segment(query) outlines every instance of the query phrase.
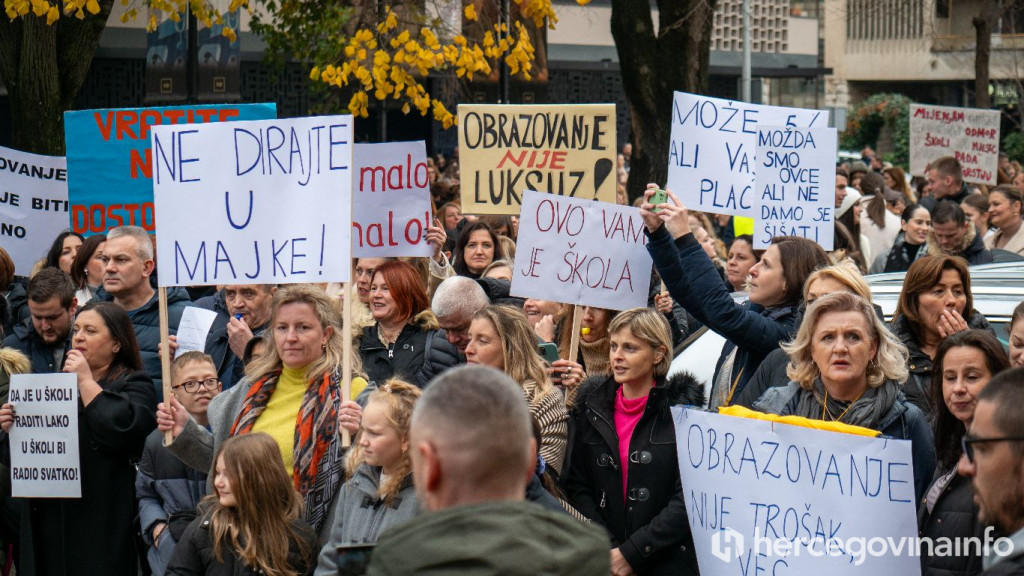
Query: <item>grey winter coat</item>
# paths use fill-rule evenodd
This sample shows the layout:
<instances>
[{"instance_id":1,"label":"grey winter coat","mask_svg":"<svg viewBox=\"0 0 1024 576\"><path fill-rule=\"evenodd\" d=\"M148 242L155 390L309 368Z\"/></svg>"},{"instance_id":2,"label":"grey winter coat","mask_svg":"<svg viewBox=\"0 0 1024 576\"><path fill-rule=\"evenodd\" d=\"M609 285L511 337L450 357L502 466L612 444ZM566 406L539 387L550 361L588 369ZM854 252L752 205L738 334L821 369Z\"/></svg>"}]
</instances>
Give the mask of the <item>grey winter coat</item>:
<instances>
[{"instance_id":1,"label":"grey winter coat","mask_svg":"<svg viewBox=\"0 0 1024 576\"><path fill-rule=\"evenodd\" d=\"M398 495L389 506L378 496L381 468L363 463L341 489L330 535L320 553L316 576L334 576L338 574L337 557L337 546L375 544L382 532L392 526L406 521L417 515L419 510L411 476L406 478Z\"/></svg>"}]
</instances>

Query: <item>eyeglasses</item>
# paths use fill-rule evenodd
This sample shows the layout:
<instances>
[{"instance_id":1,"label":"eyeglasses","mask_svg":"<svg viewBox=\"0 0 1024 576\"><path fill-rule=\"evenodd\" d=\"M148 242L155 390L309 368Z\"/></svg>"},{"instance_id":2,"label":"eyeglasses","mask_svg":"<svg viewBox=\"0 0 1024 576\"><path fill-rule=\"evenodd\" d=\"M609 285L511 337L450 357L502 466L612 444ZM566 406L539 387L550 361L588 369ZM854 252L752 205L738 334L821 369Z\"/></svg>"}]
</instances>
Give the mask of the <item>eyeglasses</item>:
<instances>
[{"instance_id":1,"label":"eyeglasses","mask_svg":"<svg viewBox=\"0 0 1024 576\"><path fill-rule=\"evenodd\" d=\"M208 390L214 390L220 382L218 378L209 378L201 381L188 381L176 386L172 386L172 389L184 388L186 392L195 394L201 386Z\"/></svg>"},{"instance_id":2,"label":"eyeglasses","mask_svg":"<svg viewBox=\"0 0 1024 576\"><path fill-rule=\"evenodd\" d=\"M1024 436L1005 437L993 438L970 438L965 434L961 439L961 447L969 462L974 463L974 452L973 445L981 443L1010 442L1017 442L1024 441Z\"/></svg>"}]
</instances>

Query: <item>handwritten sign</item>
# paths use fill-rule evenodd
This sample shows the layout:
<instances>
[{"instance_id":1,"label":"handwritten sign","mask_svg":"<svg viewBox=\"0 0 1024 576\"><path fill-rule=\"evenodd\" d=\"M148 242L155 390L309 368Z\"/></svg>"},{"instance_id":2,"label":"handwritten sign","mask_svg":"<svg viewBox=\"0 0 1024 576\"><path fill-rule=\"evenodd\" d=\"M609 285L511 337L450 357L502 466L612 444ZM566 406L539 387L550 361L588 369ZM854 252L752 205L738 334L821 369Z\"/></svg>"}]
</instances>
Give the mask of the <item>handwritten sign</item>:
<instances>
[{"instance_id":1,"label":"handwritten sign","mask_svg":"<svg viewBox=\"0 0 1024 576\"><path fill-rule=\"evenodd\" d=\"M332 116L280 120L153 127L152 132L154 199L161 233L156 236L160 286L227 284L266 284L348 281L350 267L352 131L352 116Z\"/></svg>"},{"instance_id":2,"label":"handwritten sign","mask_svg":"<svg viewBox=\"0 0 1024 576\"><path fill-rule=\"evenodd\" d=\"M583 199L568 198L527 190L523 195L520 229L510 293L515 296L620 310L647 305L652 261L646 249L643 220L635 208Z\"/></svg>"},{"instance_id":3,"label":"handwritten sign","mask_svg":"<svg viewBox=\"0 0 1024 576\"><path fill-rule=\"evenodd\" d=\"M16 274L28 277L34 264L43 257L56 236L68 226L68 205L66 158L37 155L0 147L0 244L13 259Z\"/></svg>"},{"instance_id":4,"label":"handwritten sign","mask_svg":"<svg viewBox=\"0 0 1024 576\"><path fill-rule=\"evenodd\" d=\"M614 104L572 105L462 105L458 107L458 119L462 204L463 212L469 214L520 214L521 194L527 189L562 196L614 203L616 182L615 167L616 152L615 109Z\"/></svg>"},{"instance_id":5,"label":"handwritten sign","mask_svg":"<svg viewBox=\"0 0 1024 576\"><path fill-rule=\"evenodd\" d=\"M837 152L837 134L835 128L789 128L760 126L758 130L756 153L758 164L755 180L758 217L754 237L754 248L766 250L774 236L798 236L814 241L829 251L833 249L834 215L835 160Z\"/></svg>"},{"instance_id":6,"label":"handwritten sign","mask_svg":"<svg viewBox=\"0 0 1024 576\"><path fill-rule=\"evenodd\" d=\"M71 229L84 235L100 234L120 225L139 225L152 233L155 227L152 180L153 166L150 145L150 132L154 126L268 119L276 118L276 104L209 105L91 110L65 112L65 129L71 205Z\"/></svg>"},{"instance_id":7,"label":"handwritten sign","mask_svg":"<svg viewBox=\"0 0 1024 576\"><path fill-rule=\"evenodd\" d=\"M910 169L912 174L923 176L929 163L943 156L953 156L961 163L964 181L996 184L1000 135L1000 111L992 110L911 104L909 108L910 148Z\"/></svg>"},{"instance_id":8,"label":"handwritten sign","mask_svg":"<svg viewBox=\"0 0 1024 576\"><path fill-rule=\"evenodd\" d=\"M9 403L14 404L16 412L9 434L11 465L12 495L16 497L48 497L81 498L81 474L79 454L77 375L59 373L55 374L11 375Z\"/></svg>"},{"instance_id":9,"label":"handwritten sign","mask_svg":"<svg viewBox=\"0 0 1024 576\"><path fill-rule=\"evenodd\" d=\"M702 576L739 576L751 574L828 574L832 576L875 574L920 574L920 559L912 552L917 530L911 441L863 437L711 413L673 406L678 456L685 503ZM876 556L876 540L893 547Z\"/></svg>"},{"instance_id":10,"label":"handwritten sign","mask_svg":"<svg viewBox=\"0 0 1024 576\"><path fill-rule=\"evenodd\" d=\"M354 192L353 211L353 256L367 258L409 256L430 257L434 248L425 242L427 228L431 225L431 208L425 142L418 141L374 144L356 144L353 153L353 188Z\"/></svg>"},{"instance_id":11,"label":"handwritten sign","mask_svg":"<svg viewBox=\"0 0 1024 576\"><path fill-rule=\"evenodd\" d=\"M757 135L759 126L810 127L824 127L828 125L828 112L752 104L675 92L672 112L667 187L677 194L689 209L757 218L757 195L754 191L755 182Z\"/></svg>"}]
</instances>

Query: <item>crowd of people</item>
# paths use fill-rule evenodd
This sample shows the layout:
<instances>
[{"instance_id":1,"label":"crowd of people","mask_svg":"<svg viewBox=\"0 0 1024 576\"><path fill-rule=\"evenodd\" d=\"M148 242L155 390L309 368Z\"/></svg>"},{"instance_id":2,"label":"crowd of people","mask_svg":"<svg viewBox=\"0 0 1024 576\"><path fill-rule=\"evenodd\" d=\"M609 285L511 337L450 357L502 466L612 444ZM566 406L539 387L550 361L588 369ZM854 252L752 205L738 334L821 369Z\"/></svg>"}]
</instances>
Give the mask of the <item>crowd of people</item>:
<instances>
[{"instance_id":1,"label":"crowd of people","mask_svg":"<svg viewBox=\"0 0 1024 576\"><path fill-rule=\"evenodd\" d=\"M15 277L13 262L0 247L0 314L4 336L0 356L0 536L19 575L337 574L365 560L367 574L699 574L681 483L671 406L714 410L730 406L867 428L910 443L922 536L973 537L991 526L1016 545L1007 559L977 553L921 559L923 574L1024 574L1024 307L1015 310L1005 345L973 305L970 265L1024 257L1020 167L1000 166L1000 186L971 189L954 158L937 159L919 182L873 158L836 168L836 248L828 252L810 240L781 236L759 251L750 235L735 234L732 217L692 212L669 190L667 203L650 204L655 185L634 202L644 222L653 268L648 307L620 310L580 307L580 331L574 334L574 306L510 295L518 222L513 216L464 216L458 204L458 163L441 157L429 163L436 220L426 237L435 250L431 258L360 258L353 262L351 284L232 285L167 290L170 340L161 344L153 244L145 230L125 225L85 239L69 231L58 236L28 278ZM12 498L10 430L19 407L8 399L10 375L60 373L76 375L82 498ZM726 338L709 383L670 368L676 347L702 326ZM189 305L216 314L203 350L181 350L174 331ZM870 272L905 272L896 313L887 324L863 277ZM171 361L171 396L161 399L161 355ZM344 358L351 353L353 378L343 383ZM347 325L341 315L346 298L352 311ZM625 150L618 177L629 172Z\"/></svg>"}]
</instances>

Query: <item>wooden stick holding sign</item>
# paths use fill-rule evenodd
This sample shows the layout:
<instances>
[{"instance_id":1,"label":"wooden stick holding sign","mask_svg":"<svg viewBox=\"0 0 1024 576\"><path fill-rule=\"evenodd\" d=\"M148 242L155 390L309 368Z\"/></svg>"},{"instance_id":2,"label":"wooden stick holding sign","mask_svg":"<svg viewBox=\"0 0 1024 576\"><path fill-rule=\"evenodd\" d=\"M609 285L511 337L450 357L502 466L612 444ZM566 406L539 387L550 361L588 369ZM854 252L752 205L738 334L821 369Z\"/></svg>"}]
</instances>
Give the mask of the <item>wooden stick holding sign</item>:
<instances>
[{"instance_id":1,"label":"wooden stick holding sign","mask_svg":"<svg viewBox=\"0 0 1024 576\"><path fill-rule=\"evenodd\" d=\"M352 341L348 334L351 330L352 314L352 282L347 282L342 285L343 302L342 339L344 345L342 363L342 380L341 385L342 403L349 401L351 396L352 362ZM347 428L341 427L342 447L348 448L351 444L351 435Z\"/></svg>"},{"instance_id":2,"label":"wooden stick holding sign","mask_svg":"<svg viewBox=\"0 0 1024 576\"><path fill-rule=\"evenodd\" d=\"M579 305L574 305L572 320L571 337L567 360L575 362L578 356L578 352L583 312L583 307Z\"/></svg>"},{"instance_id":3,"label":"wooden stick holding sign","mask_svg":"<svg viewBox=\"0 0 1024 576\"><path fill-rule=\"evenodd\" d=\"M158 287L160 339L161 354L160 355L162 380L162 394L164 403L170 410L172 405L171 358L171 353L169 345L169 329L167 295L165 287ZM164 435L164 444L169 445L174 441L173 430L168 430Z\"/></svg>"}]
</instances>

